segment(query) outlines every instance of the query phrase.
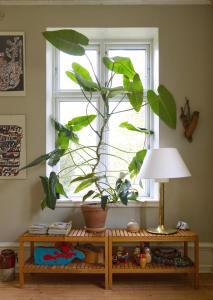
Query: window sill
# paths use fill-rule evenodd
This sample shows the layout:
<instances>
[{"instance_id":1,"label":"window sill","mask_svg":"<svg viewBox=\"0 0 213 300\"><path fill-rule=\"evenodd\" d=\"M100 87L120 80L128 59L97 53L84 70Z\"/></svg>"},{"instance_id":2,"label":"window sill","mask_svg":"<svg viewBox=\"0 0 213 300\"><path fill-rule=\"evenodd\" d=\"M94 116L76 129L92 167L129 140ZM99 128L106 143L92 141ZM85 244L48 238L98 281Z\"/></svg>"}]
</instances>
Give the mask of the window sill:
<instances>
[{"instance_id":1,"label":"window sill","mask_svg":"<svg viewBox=\"0 0 213 300\"><path fill-rule=\"evenodd\" d=\"M111 208L124 208L149 207L147 208L159 207L159 202L158 200L149 198L149 199L138 201L130 201L127 206L126 206L121 203L113 203L108 206ZM58 200L57 205L56 203L56 208L62 208L75 207L79 207L82 205L82 201L74 200L75 201L69 200ZM99 201L91 201L91 202L95 203L99 203ZM90 201L87 201L88 204Z\"/></svg>"}]
</instances>

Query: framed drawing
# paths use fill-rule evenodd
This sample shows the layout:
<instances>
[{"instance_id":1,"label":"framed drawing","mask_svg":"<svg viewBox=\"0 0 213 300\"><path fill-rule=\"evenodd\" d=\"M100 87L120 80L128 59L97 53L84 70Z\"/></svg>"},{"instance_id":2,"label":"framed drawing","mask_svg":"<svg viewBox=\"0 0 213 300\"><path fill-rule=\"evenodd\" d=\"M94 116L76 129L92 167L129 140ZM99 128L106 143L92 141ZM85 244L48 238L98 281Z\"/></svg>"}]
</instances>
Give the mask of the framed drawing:
<instances>
[{"instance_id":1,"label":"framed drawing","mask_svg":"<svg viewBox=\"0 0 213 300\"><path fill-rule=\"evenodd\" d=\"M25 137L25 115L0 115L0 179L22 179L26 178L26 170L20 171L18 170L26 164L26 160Z\"/></svg>"},{"instance_id":2,"label":"framed drawing","mask_svg":"<svg viewBox=\"0 0 213 300\"><path fill-rule=\"evenodd\" d=\"M25 44L24 33L18 32L10 33L4 32L0 32L0 96L25 96Z\"/></svg>"}]
</instances>

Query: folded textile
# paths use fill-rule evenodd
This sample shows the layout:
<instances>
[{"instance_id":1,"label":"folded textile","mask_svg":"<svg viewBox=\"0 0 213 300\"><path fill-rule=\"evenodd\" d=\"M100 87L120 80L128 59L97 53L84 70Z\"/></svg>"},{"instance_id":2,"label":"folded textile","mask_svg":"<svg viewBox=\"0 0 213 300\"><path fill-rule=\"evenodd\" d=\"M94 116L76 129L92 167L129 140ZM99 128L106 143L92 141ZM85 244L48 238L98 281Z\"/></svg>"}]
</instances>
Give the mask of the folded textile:
<instances>
[{"instance_id":1,"label":"folded textile","mask_svg":"<svg viewBox=\"0 0 213 300\"><path fill-rule=\"evenodd\" d=\"M75 259L84 260L85 256L83 252L78 250L70 250L66 252L63 252L59 249L52 247L36 247L34 250L34 263L38 265L66 265L70 263Z\"/></svg>"}]
</instances>

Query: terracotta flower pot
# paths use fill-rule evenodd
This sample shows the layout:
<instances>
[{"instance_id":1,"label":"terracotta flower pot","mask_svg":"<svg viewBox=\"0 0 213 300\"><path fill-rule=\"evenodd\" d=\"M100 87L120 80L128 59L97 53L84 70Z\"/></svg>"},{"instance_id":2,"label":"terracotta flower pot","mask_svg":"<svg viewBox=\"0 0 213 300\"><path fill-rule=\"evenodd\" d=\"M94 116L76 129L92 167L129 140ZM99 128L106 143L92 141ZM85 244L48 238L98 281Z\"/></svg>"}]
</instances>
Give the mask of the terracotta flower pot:
<instances>
[{"instance_id":1,"label":"terracotta flower pot","mask_svg":"<svg viewBox=\"0 0 213 300\"><path fill-rule=\"evenodd\" d=\"M98 232L103 231L107 228L105 228L105 223L107 215L107 208L104 210L102 209L100 204L95 203L91 203L89 204L85 204L81 205L81 209L84 217L86 227L85 227L87 231Z\"/></svg>"}]
</instances>

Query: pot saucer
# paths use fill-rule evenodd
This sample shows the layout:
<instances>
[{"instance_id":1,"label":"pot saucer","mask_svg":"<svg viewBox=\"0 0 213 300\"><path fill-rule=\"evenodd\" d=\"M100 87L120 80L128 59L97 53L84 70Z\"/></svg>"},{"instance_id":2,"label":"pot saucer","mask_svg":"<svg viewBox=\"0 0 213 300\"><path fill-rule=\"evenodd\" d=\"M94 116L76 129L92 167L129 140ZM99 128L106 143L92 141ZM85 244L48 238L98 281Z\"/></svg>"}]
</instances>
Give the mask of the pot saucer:
<instances>
[{"instance_id":1,"label":"pot saucer","mask_svg":"<svg viewBox=\"0 0 213 300\"><path fill-rule=\"evenodd\" d=\"M86 227L85 225L84 229L89 232L102 232L106 230L106 227L100 228L94 228Z\"/></svg>"}]
</instances>

